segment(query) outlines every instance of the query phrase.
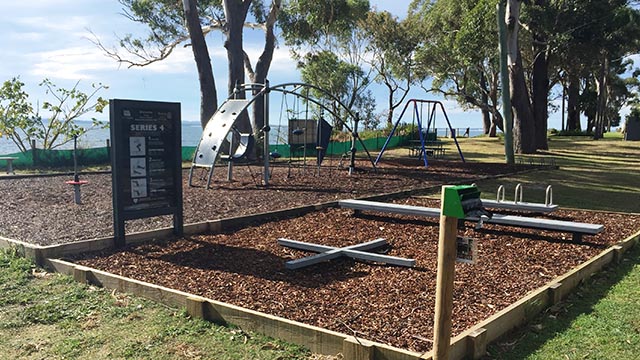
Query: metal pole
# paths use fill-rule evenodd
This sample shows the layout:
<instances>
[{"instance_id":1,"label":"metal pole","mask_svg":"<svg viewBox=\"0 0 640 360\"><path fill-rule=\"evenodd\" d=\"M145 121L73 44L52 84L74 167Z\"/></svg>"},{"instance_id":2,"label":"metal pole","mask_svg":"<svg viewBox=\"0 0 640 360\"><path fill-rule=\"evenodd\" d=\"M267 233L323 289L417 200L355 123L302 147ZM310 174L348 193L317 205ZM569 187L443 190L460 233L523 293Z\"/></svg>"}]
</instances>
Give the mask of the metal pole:
<instances>
[{"instance_id":1,"label":"metal pole","mask_svg":"<svg viewBox=\"0 0 640 360\"><path fill-rule=\"evenodd\" d=\"M79 177L77 165L77 135L74 135L74 144L73 151L74 171L74 180L75 182L79 182Z\"/></svg>"},{"instance_id":2,"label":"metal pole","mask_svg":"<svg viewBox=\"0 0 640 360\"><path fill-rule=\"evenodd\" d=\"M354 123L354 127L352 133L352 142L350 152L350 156L349 175L352 175L355 168L356 145L356 141L358 136L357 129L358 129L359 117L359 113L356 113L355 116Z\"/></svg>"},{"instance_id":3,"label":"metal pole","mask_svg":"<svg viewBox=\"0 0 640 360\"><path fill-rule=\"evenodd\" d=\"M509 79L507 53L507 43L505 18L506 14L506 0L501 0L497 5L497 18L499 33L500 66L501 70L502 99L503 105L503 122L504 132L505 152L506 164L515 164L514 157L512 126L512 113L509 89Z\"/></svg>"},{"instance_id":4,"label":"metal pole","mask_svg":"<svg viewBox=\"0 0 640 360\"><path fill-rule=\"evenodd\" d=\"M264 101L264 125L263 129L264 131L263 148L264 170L263 178L264 186L268 188L269 182L269 156L270 158L269 149L269 134L270 130L269 121L269 81L265 79L264 88L265 90L263 95Z\"/></svg>"}]
</instances>

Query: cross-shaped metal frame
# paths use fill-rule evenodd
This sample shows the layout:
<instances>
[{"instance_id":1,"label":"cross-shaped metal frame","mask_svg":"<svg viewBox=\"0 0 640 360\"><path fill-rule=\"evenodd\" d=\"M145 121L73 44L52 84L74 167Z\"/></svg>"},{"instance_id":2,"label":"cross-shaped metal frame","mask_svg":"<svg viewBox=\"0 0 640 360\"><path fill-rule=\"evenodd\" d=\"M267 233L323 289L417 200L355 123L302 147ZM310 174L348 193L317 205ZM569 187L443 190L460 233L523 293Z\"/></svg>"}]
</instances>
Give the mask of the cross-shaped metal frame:
<instances>
[{"instance_id":1,"label":"cross-shaped metal frame","mask_svg":"<svg viewBox=\"0 0 640 360\"><path fill-rule=\"evenodd\" d=\"M365 250L370 250L387 245L386 239L380 238L364 243L339 248L335 247L297 241L288 239L281 238L277 240L279 245L305 251L316 252L320 254L318 254L299 259L288 261L285 264L285 268L293 270L344 256L356 259L376 262L399 266L410 267L415 266L415 259L409 259L373 253L365 252Z\"/></svg>"}]
</instances>

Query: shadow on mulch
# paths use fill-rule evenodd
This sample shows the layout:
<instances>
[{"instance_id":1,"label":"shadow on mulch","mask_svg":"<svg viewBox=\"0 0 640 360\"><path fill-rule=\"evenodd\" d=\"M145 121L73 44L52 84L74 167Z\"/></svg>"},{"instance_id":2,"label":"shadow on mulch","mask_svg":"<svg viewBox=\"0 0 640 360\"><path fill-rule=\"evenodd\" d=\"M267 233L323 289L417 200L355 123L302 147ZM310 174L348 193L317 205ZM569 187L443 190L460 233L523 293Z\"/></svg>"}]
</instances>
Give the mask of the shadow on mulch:
<instances>
[{"instance_id":1,"label":"shadow on mulch","mask_svg":"<svg viewBox=\"0 0 640 360\"><path fill-rule=\"evenodd\" d=\"M183 251L172 249L167 250L164 254L158 249L150 253L148 248L144 246L134 247L127 250L128 252L148 258L168 263L175 266L203 270L231 273L274 281L278 281L309 288L319 288L332 283L367 276L367 272L352 270L354 261L346 257L296 270L289 270L284 267L286 261L292 260L292 258L279 256L270 252L247 247L238 247L225 244L213 243L185 237L181 242L190 243L189 250ZM302 257L314 254L295 251L302 254ZM246 266L249 262L253 266Z\"/></svg>"}]
</instances>

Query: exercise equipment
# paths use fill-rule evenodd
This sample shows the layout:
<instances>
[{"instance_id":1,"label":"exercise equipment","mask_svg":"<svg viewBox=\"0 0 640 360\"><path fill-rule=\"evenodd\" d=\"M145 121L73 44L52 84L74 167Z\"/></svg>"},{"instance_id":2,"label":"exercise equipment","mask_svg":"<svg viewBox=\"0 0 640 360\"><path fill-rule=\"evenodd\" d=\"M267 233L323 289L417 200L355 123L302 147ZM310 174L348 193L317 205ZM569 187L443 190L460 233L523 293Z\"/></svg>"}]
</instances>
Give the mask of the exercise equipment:
<instances>
[{"instance_id":1,"label":"exercise equipment","mask_svg":"<svg viewBox=\"0 0 640 360\"><path fill-rule=\"evenodd\" d=\"M572 233L574 242L580 242L583 234L590 235L598 234L604 230L604 225L538 218L533 218L507 215L495 214L489 219L484 219L483 222L488 223L509 226L521 227ZM353 209L357 211L368 210L373 211L430 217L440 217L441 209L378 202L361 200L339 200L340 207ZM478 223L482 218L478 216L466 216L463 220Z\"/></svg>"},{"instance_id":2,"label":"exercise equipment","mask_svg":"<svg viewBox=\"0 0 640 360\"><path fill-rule=\"evenodd\" d=\"M340 257L345 256L356 259L407 267L411 267L415 266L415 259L408 259L380 254L367 252L364 250L369 250L388 245L385 239L377 239L364 243L339 248L297 241L288 239L281 238L277 240L278 244L295 249L320 253L314 255L299 259L288 261L284 264L286 268L292 270L316 264Z\"/></svg>"},{"instance_id":3,"label":"exercise equipment","mask_svg":"<svg viewBox=\"0 0 640 360\"><path fill-rule=\"evenodd\" d=\"M81 186L88 184L88 181L79 179L79 175L77 161L77 135L74 135L73 159L74 163L74 180L65 181L66 184L73 186L74 190L74 200L75 204L81 204Z\"/></svg>"},{"instance_id":4,"label":"exercise equipment","mask_svg":"<svg viewBox=\"0 0 640 360\"><path fill-rule=\"evenodd\" d=\"M524 202L523 199L523 187L521 183L518 183L515 188L514 201L509 201L505 200L503 184L499 186L496 194L496 200L483 199L482 201L485 206L497 209L504 209L535 212L548 213L558 210L559 206L553 203L553 197L552 186L548 185L545 192L545 204L538 203Z\"/></svg>"}]
</instances>

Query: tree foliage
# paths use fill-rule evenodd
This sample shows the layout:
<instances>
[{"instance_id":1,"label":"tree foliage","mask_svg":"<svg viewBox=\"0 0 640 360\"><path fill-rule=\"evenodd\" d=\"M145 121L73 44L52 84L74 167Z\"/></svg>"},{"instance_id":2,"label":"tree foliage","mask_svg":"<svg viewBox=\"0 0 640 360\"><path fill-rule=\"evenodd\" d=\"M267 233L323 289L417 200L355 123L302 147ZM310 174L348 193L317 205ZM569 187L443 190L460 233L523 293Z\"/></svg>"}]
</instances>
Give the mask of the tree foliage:
<instances>
[{"instance_id":1,"label":"tree foliage","mask_svg":"<svg viewBox=\"0 0 640 360\"><path fill-rule=\"evenodd\" d=\"M367 61L374 71L374 81L385 86L387 93L387 106L386 119L387 125L391 125L393 121L394 110L402 104L409 92L411 85L415 83L414 68L414 52L419 42L419 34L412 25L410 19L401 21L386 11L381 12L371 11L358 23L368 42L367 51L372 57Z\"/></svg>"},{"instance_id":2,"label":"tree foliage","mask_svg":"<svg viewBox=\"0 0 640 360\"><path fill-rule=\"evenodd\" d=\"M96 38L95 43L114 59L129 66L145 66L165 59L180 45L191 46L194 52L194 60L198 69L201 92L201 122L203 127L217 109L217 94L207 47L204 38L213 31L220 31L225 35L226 39L223 45L227 51L228 67L228 94L232 93L236 85L245 83L245 71L250 75L252 82L262 82L266 79L272 58L275 45L274 27L281 4L281 0L273 0L269 3L261 0L184 0L180 1L158 0L118 0L123 5L124 15L131 20L148 26L148 34L142 38L127 34L119 40L119 48L109 49ZM248 27L265 30L264 48L254 67L243 46L243 29ZM262 106L255 106L253 130L257 133L263 124ZM239 130L244 132L252 131L248 116L242 116L238 125ZM195 25L185 14L189 12L197 17ZM247 22L249 13L256 22ZM244 98L245 94L239 93L237 98Z\"/></svg>"},{"instance_id":3,"label":"tree foliage","mask_svg":"<svg viewBox=\"0 0 640 360\"><path fill-rule=\"evenodd\" d=\"M417 0L412 3L410 15L420 29L422 41L416 51L416 74L422 79L425 90L438 92L447 97L455 99L464 108L480 109L483 113L483 124L486 134L495 131L495 126L502 127L502 119L498 110L499 80L499 69L497 49L497 33L495 15L496 0L431 1L425 0Z\"/></svg>"},{"instance_id":4,"label":"tree foliage","mask_svg":"<svg viewBox=\"0 0 640 360\"><path fill-rule=\"evenodd\" d=\"M45 119L40 115L38 105L34 106L29 100L29 96L24 89L24 84L17 77L4 82L0 90L0 136L5 136L14 142L21 152L26 152L34 139L44 149L54 149L73 140L75 136L80 136L91 129L79 125L75 121L90 113L95 112L101 113L108 104L108 101L98 96L99 92L107 87L101 84L92 84L91 90L86 93L80 90L78 81L71 89L60 88L47 79L43 80L39 85L45 88L45 93L51 98L42 102L41 109L50 115ZM97 119L91 118L93 123L92 127L103 126Z\"/></svg>"},{"instance_id":5,"label":"tree foliage","mask_svg":"<svg viewBox=\"0 0 640 360\"><path fill-rule=\"evenodd\" d=\"M358 23L366 16L369 9L369 0L335 0L327 1L291 0L283 8L279 23L283 30L283 37L287 45L291 46L293 56L298 59L298 66L301 71L303 81L325 89L341 102L351 112L369 113L371 102L366 99L372 95L366 90L371 82L369 72L363 66L366 53L366 38ZM335 110L340 108L335 104L328 104Z\"/></svg>"}]
</instances>

